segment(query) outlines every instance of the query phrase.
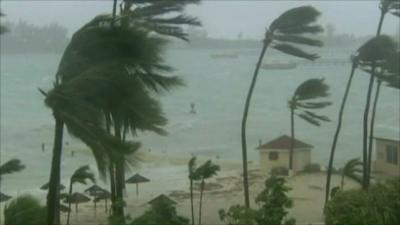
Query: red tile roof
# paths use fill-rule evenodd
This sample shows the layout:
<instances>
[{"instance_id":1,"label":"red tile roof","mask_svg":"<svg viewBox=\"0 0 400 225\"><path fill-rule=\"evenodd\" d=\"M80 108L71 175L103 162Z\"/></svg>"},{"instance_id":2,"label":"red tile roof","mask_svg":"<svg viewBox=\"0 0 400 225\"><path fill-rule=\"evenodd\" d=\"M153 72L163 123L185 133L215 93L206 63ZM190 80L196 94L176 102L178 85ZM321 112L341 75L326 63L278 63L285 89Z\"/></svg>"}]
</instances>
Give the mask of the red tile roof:
<instances>
[{"instance_id":1,"label":"red tile roof","mask_svg":"<svg viewBox=\"0 0 400 225\"><path fill-rule=\"evenodd\" d=\"M256 148L259 149L290 149L291 142L292 138L286 135L283 135L273 140L258 147ZM309 144L303 142L296 139L294 141L294 148L312 148L313 146Z\"/></svg>"}]
</instances>

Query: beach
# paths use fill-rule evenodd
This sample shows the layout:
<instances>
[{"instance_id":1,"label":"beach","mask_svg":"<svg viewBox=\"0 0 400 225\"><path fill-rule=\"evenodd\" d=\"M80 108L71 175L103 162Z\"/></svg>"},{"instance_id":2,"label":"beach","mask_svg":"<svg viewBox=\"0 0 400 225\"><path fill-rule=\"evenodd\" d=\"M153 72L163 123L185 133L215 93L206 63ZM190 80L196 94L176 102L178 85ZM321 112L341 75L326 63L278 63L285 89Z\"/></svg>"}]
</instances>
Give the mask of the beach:
<instances>
[{"instance_id":1,"label":"beach","mask_svg":"<svg viewBox=\"0 0 400 225\"><path fill-rule=\"evenodd\" d=\"M126 205L125 213L134 219L151 206L146 202L163 193L177 202L176 207L179 215L190 218L190 210L189 185L187 163L190 157L186 157L142 152L139 155L142 175L150 179L151 182L139 184L139 195L136 195L136 185L126 184ZM227 210L231 205L244 204L241 163L239 161L215 159L212 161L221 166L221 171L214 178L207 180L204 194L202 220L204 225L224 224L219 219L218 210L223 209ZM295 218L298 224L323 224L322 210L325 190L326 177L324 172L317 173L301 174L287 178L288 186L292 188L288 195L294 200L293 208L289 210L289 217ZM78 214L75 213L75 205L72 205L71 224L107 224L108 213L105 212L105 201L96 204L96 211L93 202L83 203L78 206ZM249 175L251 202L253 208L259 207L254 201L255 197L264 189L264 182L267 176L260 173L257 162L249 165ZM195 188L194 196L195 208L195 218L197 218L198 212L199 190ZM345 189L356 188L359 187L355 182L345 178ZM332 187L340 185L340 176L333 174ZM43 203L45 202L45 192L33 196L40 198ZM75 190L82 191L90 186L76 185ZM205 161L207 157L198 157L198 165ZM136 173L135 168L132 168L127 177ZM66 213L61 213L61 220L66 219ZM99 185L107 188L106 184L99 181ZM143 168L148 169L154 173L147 173ZM108 211L110 205L108 200ZM4 207L4 202L0 205Z\"/></svg>"}]
</instances>

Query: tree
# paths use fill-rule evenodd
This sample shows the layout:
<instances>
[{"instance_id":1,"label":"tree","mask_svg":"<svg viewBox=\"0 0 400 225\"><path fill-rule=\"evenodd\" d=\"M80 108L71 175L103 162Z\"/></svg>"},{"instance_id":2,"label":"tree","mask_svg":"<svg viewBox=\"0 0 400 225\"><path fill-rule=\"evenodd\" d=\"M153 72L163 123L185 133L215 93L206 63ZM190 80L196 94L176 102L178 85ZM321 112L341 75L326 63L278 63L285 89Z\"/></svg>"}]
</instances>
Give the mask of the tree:
<instances>
[{"instance_id":1,"label":"tree","mask_svg":"<svg viewBox=\"0 0 400 225\"><path fill-rule=\"evenodd\" d=\"M286 224L293 224L296 222L292 219L284 220L288 213L287 209L292 208L293 201L286 195L291 189L286 184L286 180L281 177L272 176L265 181L265 189L256 197L256 202L261 204L256 220L259 225L279 225L283 223Z\"/></svg>"},{"instance_id":2,"label":"tree","mask_svg":"<svg viewBox=\"0 0 400 225\"><path fill-rule=\"evenodd\" d=\"M19 159L12 159L8 161L1 165L0 166L0 182L1 180L1 176L7 174L9 174L21 171L22 170L25 168L25 164L24 166Z\"/></svg>"},{"instance_id":3,"label":"tree","mask_svg":"<svg viewBox=\"0 0 400 225\"><path fill-rule=\"evenodd\" d=\"M243 164L243 178L244 192L245 206L249 208L250 207L248 183L247 160L246 126L250 103L258 75L260 67L268 47L271 47L277 50L290 55L310 60L314 60L319 57L315 54L308 53L293 45L292 44L311 46L323 46L321 41L313 39L305 34L314 34L322 32L322 27L314 24L314 23L320 14L317 10L310 6L303 6L301 7L294 8L285 12L272 22L265 34L265 38L263 42L263 46L254 72L246 99L245 104L241 127L242 162Z\"/></svg>"},{"instance_id":4,"label":"tree","mask_svg":"<svg viewBox=\"0 0 400 225\"><path fill-rule=\"evenodd\" d=\"M361 185L362 185L362 180L360 174L362 173L362 169L359 167L362 167L362 163L359 158L355 158L348 161L342 169L341 172L341 188L343 191L344 183L344 177L347 177L355 181Z\"/></svg>"},{"instance_id":5,"label":"tree","mask_svg":"<svg viewBox=\"0 0 400 225\"><path fill-rule=\"evenodd\" d=\"M309 79L298 86L288 104L290 110L291 132L291 140L289 162L289 169L293 171L293 156L295 135L295 131L294 116L296 115L307 122L315 126L320 126L320 122L328 122L331 120L326 116L318 115L310 110L316 110L324 108L332 104L331 102L324 102L320 101L318 102L312 101L318 98L325 97L329 96L328 92L329 86L324 83L324 79ZM303 110L300 112L296 111Z\"/></svg>"},{"instance_id":6,"label":"tree","mask_svg":"<svg viewBox=\"0 0 400 225\"><path fill-rule=\"evenodd\" d=\"M13 200L8 204L4 208L4 225L32 225L45 224L46 215L46 211L45 207L41 206L39 200L29 195L20 196Z\"/></svg>"},{"instance_id":7,"label":"tree","mask_svg":"<svg viewBox=\"0 0 400 225\"><path fill-rule=\"evenodd\" d=\"M86 180L90 180L93 183L95 183L95 177L93 173L89 170L89 166L87 165L79 168L74 172L70 179L69 191L69 195L67 196L71 196L72 194L72 192L73 184L76 183L86 184ZM71 209L71 201L68 201L68 207L69 209L67 217L67 225L69 225Z\"/></svg>"},{"instance_id":8,"label":"tree","mask_svg":"<svg viewBox=\"0 0 400 225\"><path fill-rule=\"evenodd\" d=\"M256 219L258 211L257 211L253 209L249 208L239 205L233 205L226 211L222 209L219 210L219 216L222 222L227 222L227 225L255 225L256 223Z\"/></svg>"},{"instance_id":9,"label":"tree","mask_svg":"<svg viewBox=\"0 0 400 225\"><path fill-rule=\"evenodd\" d=\"M339 112L337 125L332 144L327 172L327 176L325 196L325 206L329 198L330 188L330 184L332 172L334 157L337 143L341 129L344 110L347 100L348 95L351 85L355 71L358 66L358 61L357 57L352 57L352 65L351 72L349 78L347 82L346 89L344 94ZM377 36L379 36L385 15L388 12L398 16L400 15L399 9L400 5L397 0L381 0L380 5L381 10L381 14L377 30ZM367 103L364 111L363 132L363 161L366 161L368 156L367 151L367 138L368 132L367 128L368 122L369 104L373 83L373 78L371 74L367 97ZM364 166L364 171L366 172L367 166L367 162ZM366 182L367 175L365 172L365 178L363 174L363 178ZM366 185L364 183L363 187Z\"/></svg>"},{"instance_id":10,"label":"tree","mask_svg":"<svg viewBox=\"0 0 400 225\"><path fill-rule=\"evenodd\" d=\"M196 172L201 180L200 189L199 211L199 223L197 224L201 225L202 209L202 201L205 183L205 180L210 178L216 175L219 170L220 170L220 166L212 163L211 160L209 160L205 162L205 163L198 167L197 171Z\"/></svg>"},{"instance_id":11,"label":"tree","mask_svg":"<svg viewBox=\"0 0 400 225\"><path fill-rule=\"evenodd\" d=\"M186 218L178 215L176 211L176 209L174 205L166 201L160 201L158 202L153 204L150 210L148 210L142 215L134 219L130 224L131 225L154 225L158 224L171 225L189 225L189 219Z\"/></svg>"},{"instance_id":12,"label":"tree","mask_svg":"<svg viewBox=\"0 0 400 225\"><path fill-rule=\"evenodd\" d=\"M193 192L193 181L196 181L200 180L200 177L196 167L196 157L192 157L189 161L188 163L188 167L189 175L188 177L190 182L190 192L191 210L191 224L194 225L194 211Z\"/></svg>"},{"instance_id":13,"label":"tree","mask_svg":"<svg viewBox=\"0 0 400 225\"><path fill-rule=\"evenodd\" d=\"M0 24L0 35L4 33L8 32L8 31L7 27L4 26ZM0 13L0 17L6 16L5 15L5 13L4 15L1 11Z\"/></svg>"}]
</instances>

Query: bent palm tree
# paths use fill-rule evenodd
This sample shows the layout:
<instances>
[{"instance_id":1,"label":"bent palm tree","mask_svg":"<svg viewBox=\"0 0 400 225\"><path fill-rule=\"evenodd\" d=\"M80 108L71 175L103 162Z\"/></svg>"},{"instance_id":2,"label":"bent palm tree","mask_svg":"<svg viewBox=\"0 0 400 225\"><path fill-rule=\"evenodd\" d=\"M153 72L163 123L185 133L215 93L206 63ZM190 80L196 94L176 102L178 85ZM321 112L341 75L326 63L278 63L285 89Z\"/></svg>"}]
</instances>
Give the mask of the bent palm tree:
<instances>
[{"instance_id":1,"label":"bent palm tree","mask_svg":"<svg viewBox=\"0 0 400 225\"><path fill-rule=\"evenodd\" d=\"M192 157L189 161L188 166L189 173L190 189L190 193L191 209L191 213L192 225L194 225L194 211L193 192L193 181L201 180L200 179L200 178L198 170L196 167L196 157Z\"/></svg>"},{"instance_id":2,"label":"bent palm tree","mask_svg":"<svg viewBox=\"0 0 400 225\"><path fill-rule=\"evenodd\" d=\"M25 168L25 164L24 166L19 159L12 159L8 161L1 165L0 166L0 181L2 175L9 174L21 171L22 170Z\"/></svg>"},{"instance_id":3,"label":"bent palm tree","mask_svg":"<svg viewBox=\"0 0 400 225\"><path fill-rule=\"evenodd\" d=\"M93 173L89 170L89 166L87 165L79 168L74 172L70 179L69 192L69 193L68 197L72 195L72 192L73 184L76 183L86 184L86 180L90 180L93 183L95 183L95 177ZM69 225L71 209L71 201L68 201L68 211L67 220L66 224Z\"/></svg>"},{"instance_id":4,"label":"bent palm tree","mask_svg":"<svg viewBox=\"0 0 400 225\"><path fill-rule=\"evenodd\" d=\"M396 56L396 48L395 44L392 39L388 36L384 35L379 36L371 39L359 48L358 52L359 68L363 70L369 74L373 79L378 78L378 84L375 97L374 102L375 107L373 108L372 115L374 118L375 113L378 95L380 90L380 86L381 80L379 77L383 77L387 71L384 66L388 61L393 60L392 58ZM363 149L363 156L365 156L365 163L363 160L363 179L367 179L363 181L363 188L367 188L369 184L370 178L370 167L372 159L372 144L373 136L370 136L367 145L368 149ZM371 117L370 135L373 135L374 121Z\"/></svg>"},{"instance_id":5,"label":"bent palm tree","mask_svg":"<svg viewBox=\"0 0 400 225\"><path fill-rule=\"evenodd\" d=\"M320 14L317 10L310 6L304 6L291 9L285 12L272 22L265 34L265 38L263 41L263 46L254 72L246 99L241 126L241 142L242 152L243 174L244 195L245 205L248 209L250 205L248 184L247 163L247 153L246 130L246 125L251 98L254 90L260 67L264 58L267 48L271 47L277 50L290 55L310 60L314 60L319 57L315 54L311 54L304 51L293 45L292 44L311 46L322 46L322 42L311 38L304 34L314 34L322 32L322 27L314 24Z\"/></svg>"},{"instance_id":6,"label":"bent palm tree","mask_svg":"<svg viewBox=\"0 0 400 225\"><path fill-rule=\"evenodd\" d=\"M360 175L362 172L362 168L361 170L363 163L357 158L356 158L348 161L342 169L341 174L341 188L343 191L344 181L344 177L347 177L355 181L361 185L362 185L362 179Z\"/></svg>"},{"instance_id":7,"label":"bent palm tree","mask_svg":"<svg viewBox=\"0 0 400 225\"><path fill-rule=\"evenodd\" d=\"M219 170L220 170L220 166L212 163L211 160L209 160L200 166L199 167L196 172L200 178L201 180L200 192L199 209L199 223L197 224L201 225L202 207L202 202L203 194L204 190L205 180L210 178L216 175Z\"/></svg>"},{"instance_id":8,"label":"bent palm tree","mask_svg":"<svg viewBox=\"0 0 400 225\"><path fill-rule=\"evenodd\" d=\"M318 98L325 97L329 95L328 91L329 87L328 85L324 83L324 79L309 79L298 86L288 104L290 110L291 132L291 139L289 159L289 169L293 171L293 156L295 135L295 131L294 116L296 115L307 122L315 126L320 126L320 122L328 122L331 120L326 116L318 115L310 110L316 110L324 108L332 104L333 103L325 101L325 102L320 101L318 102L312 101ZM299 110L303 110L299 113L295 113Z\"/></svg>"}]
</instances>

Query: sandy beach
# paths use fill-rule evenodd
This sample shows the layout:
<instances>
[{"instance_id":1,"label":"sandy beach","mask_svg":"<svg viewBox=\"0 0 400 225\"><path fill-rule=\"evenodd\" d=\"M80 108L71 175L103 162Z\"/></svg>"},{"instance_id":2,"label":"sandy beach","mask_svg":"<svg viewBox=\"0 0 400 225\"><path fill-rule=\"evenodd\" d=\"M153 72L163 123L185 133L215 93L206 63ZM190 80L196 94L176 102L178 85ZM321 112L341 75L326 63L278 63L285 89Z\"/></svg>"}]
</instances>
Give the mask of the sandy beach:
<instances>
[{"instance_id":1,"label":"sandy beach","mask_svg":"<svg viewBox=\"0 0 400 225\"><path fill-rule=\"evenodd\" d=\"M126 189L126 199L127 205L125 209L126 214L133 218L141 214L150 207L148 201L160 194L165 194L177 202L177 208L178 214L190 218L189 182L187 178L187 163L190 157L174 156L163 154L155 154L146 152L139 154L140 162L151 171L155 171L153 175L149 172L144 175L151 179L149 183L140 184L139 189L139 195L136 195L136 186L127 184ZM206 181L206 189L204 193L203 210L203 225L216 225L222 224L217 213L221 209L228 209L230 205L239 204L243 204L243 189L241 175L241 163L237 161L222 160L213 159L213 161L221 166L221 170L216 177ZM288 185L293 189L289 192L289 196L294 200L294 205L290 212L289 216L295 218L298 224L323 224L322 208L323 204L326 177L325 173L302 174L288 178ZM75 212L75 206L72 207L71 224L81 225L84 224L107 224L107 218L108 214L105 210L105 202L98 203L95 211L93 201L79 205L78 215ZM258 169L258 164L254 163L249 165L249 170L250 192L252 201L251 204L254 209L258 207L254 200L257 195L264 187L264 183L266 176L261 174ZM197 218L199 194L198 188L195 188L195 215ZM350 180L345 179L345 189L356 188L357 184ZM332 186L340 185L340 176L333 175ZM45 203L45 194L35 195ZM89 186L77 186L76 190L80 191L88 187ZM204 162L207 158L199 157L198 164ZM128 173L127 177L136 173L135 168ZM66 213L62 213L61 216L63 222L66 218ZM107 188L106 183L101 186ZM6 205L3 202L2 208ZM108 209L110 204L108 200Z\"/></svg>"}]
</instances>

